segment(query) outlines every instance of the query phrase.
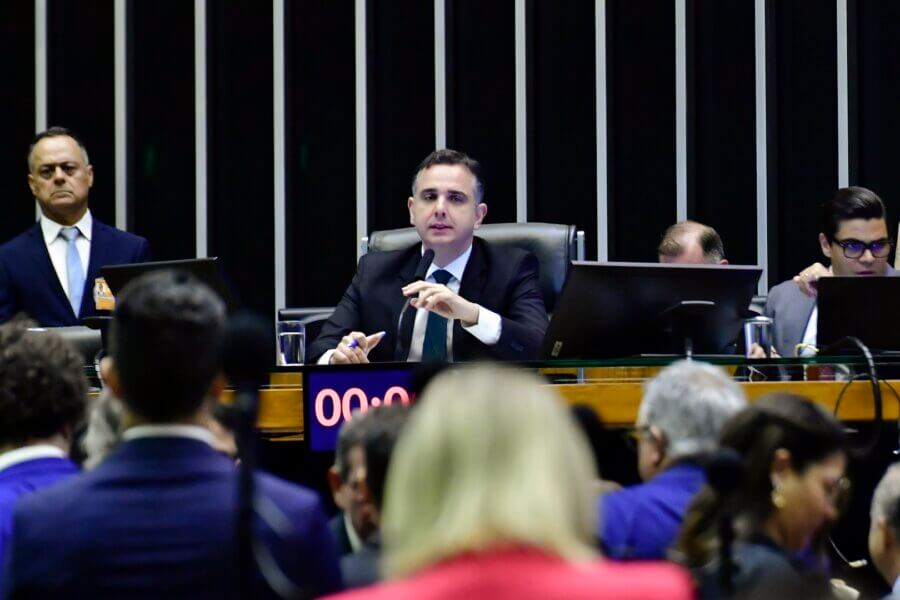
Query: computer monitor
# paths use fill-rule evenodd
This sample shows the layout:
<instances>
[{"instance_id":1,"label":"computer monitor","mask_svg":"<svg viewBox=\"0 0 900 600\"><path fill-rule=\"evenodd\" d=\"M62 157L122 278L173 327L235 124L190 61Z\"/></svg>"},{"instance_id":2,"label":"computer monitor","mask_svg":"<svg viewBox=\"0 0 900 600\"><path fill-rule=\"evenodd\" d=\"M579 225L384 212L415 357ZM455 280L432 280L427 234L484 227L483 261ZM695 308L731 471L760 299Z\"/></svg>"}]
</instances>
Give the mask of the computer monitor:
<instances>
[{"instance_id":1,"label":"computer monitor","mask_svg":"<svg viewBox=\"0 0 900 600\"><path fill-rule=\"evenodd\" d=\"M817 323L817 347L824 348L847 336L857 337L874 352L900 351L900 277L823 277L818 280L817 291L818 318Z\"/></svg>"},{"instance_id":2,"label":"computer monitor","mask_svg":"<svg viewBox=\"0 0 900 600\"><path fill-rule=\"evenodd\" d=\"M732 354L744 318L750 316L749 309L762 269L756 266L573 262L544 339L543 356L550 359L597 359L640 354L684 354L686 341L689 337L692 352L698 354Z\"/></svg>"},{"instance_id":3,"label":"computer monitor","mask_svg":"<svg viewBox=\"0 0 900 600\"><path fill-rule=\"evenodd\" d=\"M226 304L229 312L233 312L237 307L237 301L224 279L217 257L204 258L112 265L101 267L101 272L114 296L118 295L128 282L146 273L166 269L180 270L189 273L215 291Z\"/></svg>"}]
</instances>

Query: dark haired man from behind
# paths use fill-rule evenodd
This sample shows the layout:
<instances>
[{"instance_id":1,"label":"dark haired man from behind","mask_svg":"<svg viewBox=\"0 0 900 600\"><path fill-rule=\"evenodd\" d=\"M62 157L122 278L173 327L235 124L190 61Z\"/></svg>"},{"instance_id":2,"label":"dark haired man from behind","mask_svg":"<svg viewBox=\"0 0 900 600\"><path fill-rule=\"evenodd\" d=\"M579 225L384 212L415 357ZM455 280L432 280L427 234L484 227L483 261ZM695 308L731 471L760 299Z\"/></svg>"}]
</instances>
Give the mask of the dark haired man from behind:
<instances>
[{"instance_id":1,"label":"dark haired man from behind","mask_svg":"<svg viewBox=\"0 0 900 600\"><path fill-rule=\"evenodd\" d=\"M24 233L0 246L0 323L23 311L45 327L78 325L83 317L97 315L93 296L94 284L102 266L149 261L148 243L145 239L102 223L94 217L88 207L88 199L94 175L84 143L70 130L60 127L53 127L36 135L30 146L28 156L28 185L41 210L40 220Z\"/></svg>"},{"instance_id":2,"label":"dark haired man from behind","mask_svg":"<svg viewBox=\"0 0 900 600\"><path fill-rule=\"evenodd\" d=\"M894 244L888 233L885 206L877 194L863 187L840 188L831 199L822 205L822 228L819 234L819 244L823 255L831 261L830 269L818 263L806 269L791 281L782 282L771 289L768 296L764 314L774 320L773 341L778 354L786 357L813 353L817 342L817 307L815 295L807 295L821 276L853 277L896 276L897 272L888 265L888 257Z\"/></svg>"},{"instance_id":3,"label":"dark haired man from behind","mask_svg":"<svg viewBox=\"0 0 900 600\"><path fill-rule=\"evenodd\" d=\"M14 505L24 495L52 485L78 472L77 466L68 458L74 429L84 413L87 390L81 355L65 341L53 333L28 333L29 321L15 320L0 327L0 561L1 566L10 540Z\"/></svg>"},{"instance_id":4,"label":"dark haired man from behind","mask_svg":"<svg viewBox=\"0 0 900 600\"><path fill-rule=\"evenodd\" d=\"M709 226L695 221L687 220L676 223L669 227L664 234L658 248L659 262L674 264L729 264L725 256L723 242L716 230Z\"/></svg>"},{"instance_id":5,"label":"dark haired man from behind","mask_svg":"<svg viewBox=\"0 0 900 600\"><path fill-rule=\"evenodd\" d=\"M252 597L315 597L340 588L338 560L316 494L268 475L256 474L253 530L256 565L237 564L236 537L237 473L231 460L214 449L212 435L206 427L211 397L217 397L225 385L221 364L225 319L225 305L208 287L179 272L159 271L132 281L120 295L109 333L110 355L101 366L106 383L125 406L123 442L93 470L26 498L16 509L10 555L3 583L9 597L74 598L235 598L239 593L238 574L251 572Z\"/></svg>"},{"instance_id":6,"label":"dark haired man from behind","mask_svg":"<svg viewBox=\"0 0 900 600\"><path fill-rule=\"evenodd\" d=\"M887 470L875 489L871 505L868 541L869 552L875 566L879 573L891 587L891 593L885 600L900 600L900 463L894 463Z\"/></svg>"},{"instance_id":7,"label":"dark haired man from behind","mask_svg":"<svg viewBox=\"0 0 900 600\"><path fill-rule=\"evenodd\" d=\"M324 364L363 363L374 361L456 361L486 358L521 360L537 359L548 321L538 284L538 265L535 256L523 250L494 246L474 235L487 214L480 164L459 151L444 149L435 151L425 158L413 174L412 194L407 201L410 221L422 241L402 250L370 253L360 259L357 272L341 301L311 347L310 359ZM427 251L433 252L433 261L424 273L424 256ZM400 314L407 304L412 308L406 312L400 326Z\"/></svg>"}]
</instances>

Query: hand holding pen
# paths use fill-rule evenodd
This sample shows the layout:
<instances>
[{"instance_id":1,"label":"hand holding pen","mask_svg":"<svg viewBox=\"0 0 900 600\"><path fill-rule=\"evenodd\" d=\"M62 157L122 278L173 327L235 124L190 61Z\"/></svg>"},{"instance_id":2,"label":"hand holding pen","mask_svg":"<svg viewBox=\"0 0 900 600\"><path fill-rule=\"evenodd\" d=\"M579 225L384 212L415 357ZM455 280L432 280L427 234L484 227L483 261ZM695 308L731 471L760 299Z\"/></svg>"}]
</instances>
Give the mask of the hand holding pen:
<instances>
[{"instance_id":1,"label":"hand holding pen","mask_svg":"<svg viewBox=\"0 0 900 600\"><path fill-rule=\"evenodd\" d=\"M342 338L330 360L330 364L364 364L369 362L368 358L368 354L385 336L386 331L380 331L368 336L361 332L352 332Z\"/></svg>"}]
</instances>

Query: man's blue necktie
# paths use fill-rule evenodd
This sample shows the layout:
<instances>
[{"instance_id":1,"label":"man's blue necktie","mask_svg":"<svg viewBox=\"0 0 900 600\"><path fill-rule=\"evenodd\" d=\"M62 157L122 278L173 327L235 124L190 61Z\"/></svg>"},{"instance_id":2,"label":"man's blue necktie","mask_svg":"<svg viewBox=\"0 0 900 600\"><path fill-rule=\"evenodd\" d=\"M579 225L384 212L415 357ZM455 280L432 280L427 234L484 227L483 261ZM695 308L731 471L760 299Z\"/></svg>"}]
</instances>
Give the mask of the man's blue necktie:
<instances>
[{"instance_id":1,"label":"man's blue necktie","mask_svg":"<svg viewBox=\"0 0 900 600\"><path fill-rule=\"evenodd\" d=\"M425 334L422 353L422 362L447 361L447 319L434 312L429 312ZM444 285L452 278L452 274L442 269L440 269L431 274L437 283Z\"/></svg>"},{"instance_id":2,"label":"man's blue necktie","mask_svg":"<svg viewBox=\"0 0 900 600\"><path fill-rule=\"evenodd\" d=\"M76 246L76 241L80 234L79 230L74 227L65 227L61 229L60 234L67 242L67 252L66 257L69 300L74 312L75 316L79 316L79 313L83 295L85 282L85 276L80 256Z\"/></svg>"}]
</instances>

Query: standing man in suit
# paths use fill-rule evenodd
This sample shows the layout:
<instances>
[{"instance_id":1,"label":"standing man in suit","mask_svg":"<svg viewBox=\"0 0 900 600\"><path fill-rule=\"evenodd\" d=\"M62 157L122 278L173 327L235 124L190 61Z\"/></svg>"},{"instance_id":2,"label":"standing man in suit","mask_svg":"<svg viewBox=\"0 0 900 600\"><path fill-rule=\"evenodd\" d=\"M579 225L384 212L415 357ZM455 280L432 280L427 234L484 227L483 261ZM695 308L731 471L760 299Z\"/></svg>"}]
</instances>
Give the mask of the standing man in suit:
<instances>
[{"instance_id":1,"label":"standing man in suit","mask_svg":"<svg viewBox=\"0 0 900 600\"><path fill-rule=\"evenodd\" d=\"M814 293L815 283L819 278L829 276L853 277L896 276L897 272L887 264L887 260L894 243L888 234L885 206L878 195L863 187L840 188L833 198L824 203L822 213L822 231L818 234L822 254L832 262L829 269L818 263L806 268L793 280L780 283L769 291L764 314L774 320L773 341L777 353L782 356L811 354L817 342L817 307Z\"/></svg>"},{"instance_id":2,"label":"standing man in suit","mask_svg":"<svg viewBox=\"0 0 900 600\"><path fill-rule=\"evenodd\" d=\"M148 243L145 239L103 224L93 217L88 207L88 196L93 183L93 171L85 146L73 132L61 127L54 127L36 135L30 147L28 157L28 181L30 189L41 209L41 216L38 222L26 232L0 246L0 322L6 321L21 310L44 326L77 326L82 318L97 314L92 291L101 266L149 261Z\"/></svg>"},{"instance_id":3,"label":"standing man in suit","mask_svg":"<svg viewBox=\"0 0 900 600\"><path fill-rule=\"evenodd\" d=\"M487 214L479 163L459 151L444 149L429 154L416 170L407 204L411 224L415 227L422 242L400 251L370 253L361 258L355 277L311 348L311 359L323 363L359 363L394 360L429 361L493 358L516 360L537 359L547 324L546 311L537 285L538 265L534 255L517 249L496 247L473 235ZM423 257L430 249L434 257L422 280L415 282L417 267L424 270ZM407 301L414 310L405 311Z\"/></svg>"},{"instance_id":4,"label":"standing man in suit","mask_svg":"<svg viewBox=\"0 0 900 600\"><path fill-rule=\"evenodd\" d=\"M14 506L20 497L56 483L77 473L79 468L68 458L74 430L84 413L88 385L84 374L82 356L70 345L53 332L28 332L27 328L34 323L25 320L17 320L0 326L0 448L0 565L2 565L11 534Z\"/></svg>"},{"instance_id":5,"label":"standing man in suit","mask_svg":"<svg viewBox=\"0 0 900 600\"><path fill-rule=\"evenodd\" d=\"M252 598L287 597L317 597L340 589L341 581L336 553L316 493L267 475L256 473L253 530L256 565L238 564L236 546L237 472L231 459L214 449L212 433L204 426L209 420L210 398L218 397L226 384L221 369L225 316L225 304L206 286L179 272L157 271L131 282L120 295L110 329L110 355L101 366L108 387L125 405L123 442L94 469L23 499L16 508L6 573L2 579L6 597L81 598L235 598L242 586L236 585L236 576L250 566Z\"/></svg>"}]
</instances>

